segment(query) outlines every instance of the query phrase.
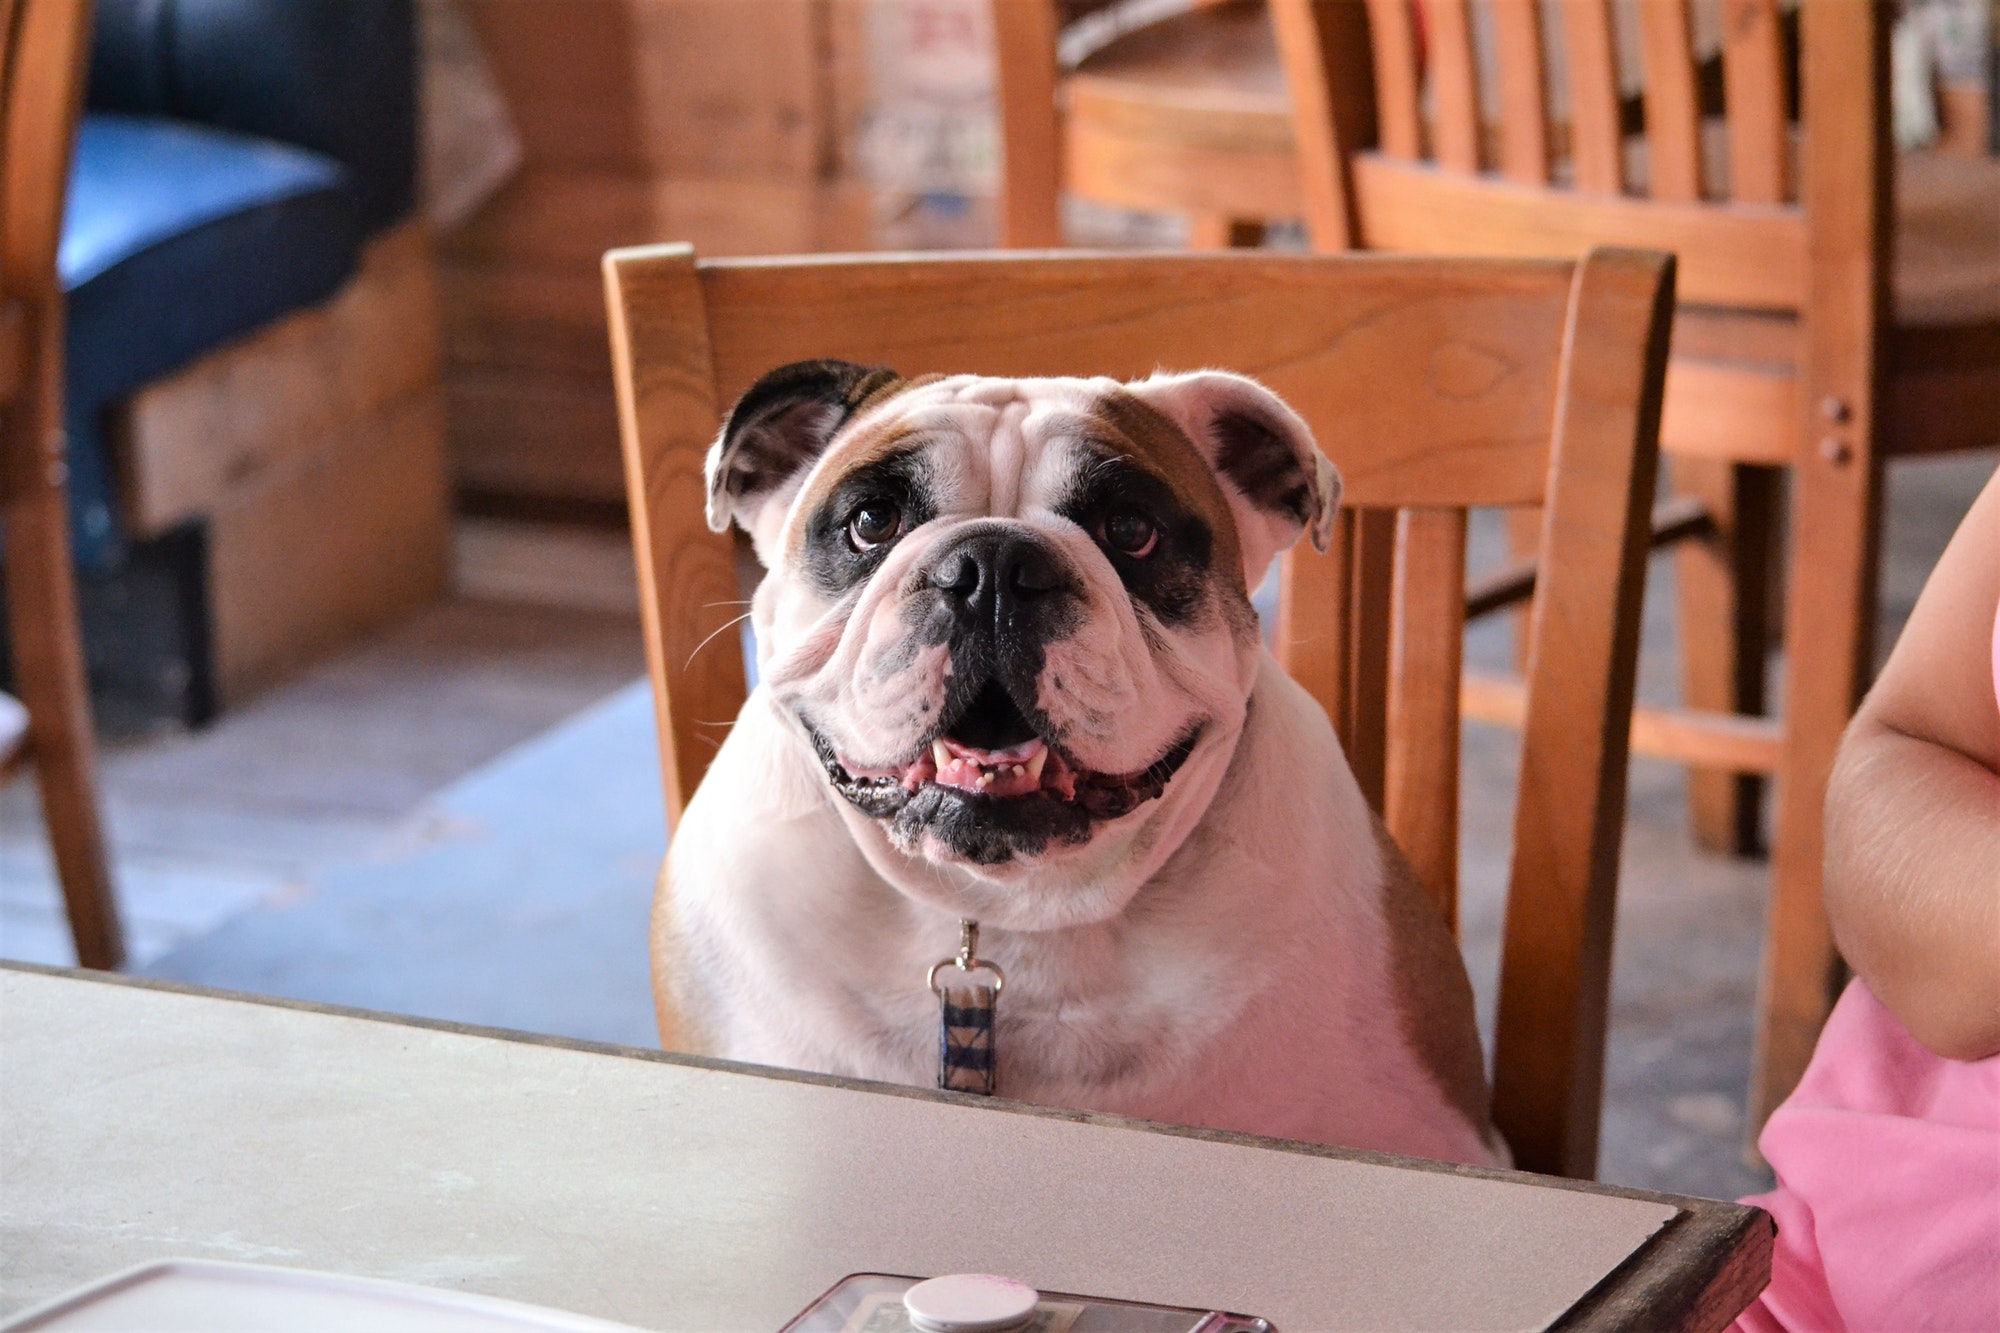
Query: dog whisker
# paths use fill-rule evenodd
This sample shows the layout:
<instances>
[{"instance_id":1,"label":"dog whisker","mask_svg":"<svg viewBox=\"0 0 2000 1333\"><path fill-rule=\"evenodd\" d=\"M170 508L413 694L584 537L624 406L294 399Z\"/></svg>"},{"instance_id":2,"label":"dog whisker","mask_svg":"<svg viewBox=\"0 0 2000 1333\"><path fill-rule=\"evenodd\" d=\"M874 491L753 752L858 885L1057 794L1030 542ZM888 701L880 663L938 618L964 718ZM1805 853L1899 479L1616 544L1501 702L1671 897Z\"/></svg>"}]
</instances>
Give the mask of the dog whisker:
<instances>
[{"instance_id":1,"label":"dog whisker","mask_svg":"<svg viewBox=\"0 0 2000 1333\"><path fill-rule=\"evenodd\" d=\"M751 617L752 612L747 612L730 620L702 640L689 655L684 670L691 665L696 656L711 642L730 629Z\"/></svg>"}]
</instances>

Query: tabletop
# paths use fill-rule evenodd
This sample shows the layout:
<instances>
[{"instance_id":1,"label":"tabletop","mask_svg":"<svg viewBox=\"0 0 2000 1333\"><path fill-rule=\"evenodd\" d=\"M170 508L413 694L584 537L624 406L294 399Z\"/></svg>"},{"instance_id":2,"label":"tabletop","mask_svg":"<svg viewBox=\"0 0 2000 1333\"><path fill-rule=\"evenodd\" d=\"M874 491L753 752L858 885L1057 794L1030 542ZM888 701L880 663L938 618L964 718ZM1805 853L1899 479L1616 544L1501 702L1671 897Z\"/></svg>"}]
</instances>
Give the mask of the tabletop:
<instances>
[{"instance_id":1,"label":"tabletop","mask_svg":"<svg viewBox=\"0 0 2000 1333\"><path fill-rule=\"evenodd\" d=\"M1735 1205L1191 1130L715 1062L10 964L0 968L0 1317L126 1266L170 1256L236 1259L424 1283L543 1304L656 1330L774 1330L847 1272L999 1272L1050 1290L1240 1311L1269 1318L1283 1331L1724 1326L1767 1280L1773 1228L1764 1213Z\"/></svg>"}]
</instances>

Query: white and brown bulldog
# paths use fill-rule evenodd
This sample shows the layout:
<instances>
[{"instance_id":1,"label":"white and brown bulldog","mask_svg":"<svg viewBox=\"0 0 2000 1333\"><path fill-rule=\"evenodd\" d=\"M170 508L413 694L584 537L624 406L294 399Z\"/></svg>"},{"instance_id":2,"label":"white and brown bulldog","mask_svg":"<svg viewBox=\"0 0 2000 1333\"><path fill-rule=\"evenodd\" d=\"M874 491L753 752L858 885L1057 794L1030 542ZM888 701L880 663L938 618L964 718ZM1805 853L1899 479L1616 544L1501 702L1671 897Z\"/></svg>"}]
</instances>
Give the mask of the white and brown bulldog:
<instances>
[{"instance_id":1,"label":"white and brown bulldog","mask_svg":"<svg viewBox=\"0 0 2000 1333\"><path fill-rule=\"evenodd\" d=\"M1467 1162L1499 1162L1467 978L1447 931L1361 796L1325 714L1265 651L1248 593L1303 531L1325 548L1340 482L1298 415L1254 380L1219 372L1108 379L903 378L843 362L807 362L772 371L738 401L707 459L709 523L743 526L768 572L752 602L761 678L675 833L654 922L655 985L682 1022L679 1045L736 1059L916 1085L936 1081L940 1010L925 973L957 948L961 919L981 923L980 949L1007 977L996 1026L1000 1095L1027 1101Z\"/></svg>"}]
</instances>

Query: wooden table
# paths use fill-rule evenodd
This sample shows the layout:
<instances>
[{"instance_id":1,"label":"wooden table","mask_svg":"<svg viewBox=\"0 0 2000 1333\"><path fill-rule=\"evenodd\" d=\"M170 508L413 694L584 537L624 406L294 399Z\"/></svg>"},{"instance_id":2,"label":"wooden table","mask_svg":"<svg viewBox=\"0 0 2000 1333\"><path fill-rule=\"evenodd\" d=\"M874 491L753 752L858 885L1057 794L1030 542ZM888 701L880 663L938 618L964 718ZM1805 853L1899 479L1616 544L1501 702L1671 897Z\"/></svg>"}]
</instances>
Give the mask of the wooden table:
<instances>
[{"instance_id":1,"label":"wooden table","mask_svg":"<svg viewBox=\"0 0 2000 1333\"><path fill-rule=\"evenodd\" d=\"M0 968L0 1317L122 1267L171 1255L246 1260L435 1284L560 1307L653 1329L773 1330L846 1272L1000 1272L1052 1289L1238 1310L1271 1318L1284 1333L1330 1330L1723 1327L1767 1279L1772 1231L1767 1215L1739 1206L1119 1121L688 1059L13 965Z\"/></svg>"}]
</instances>

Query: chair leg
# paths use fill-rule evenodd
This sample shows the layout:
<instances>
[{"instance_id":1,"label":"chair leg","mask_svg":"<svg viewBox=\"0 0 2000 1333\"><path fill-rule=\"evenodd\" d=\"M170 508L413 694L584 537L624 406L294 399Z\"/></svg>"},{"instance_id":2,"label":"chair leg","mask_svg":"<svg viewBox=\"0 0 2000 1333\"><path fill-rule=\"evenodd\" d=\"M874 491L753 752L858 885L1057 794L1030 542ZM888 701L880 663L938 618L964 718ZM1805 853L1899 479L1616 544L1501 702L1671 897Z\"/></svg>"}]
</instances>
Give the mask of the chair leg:
<instances>
[{"instance_id":1,"label":"chair leg","mask_svg":"<svg viewBox=\"0 0 2000 1333\"><path fill-rule=\"evenodd\" d=\"M1679 543L1676 562L1683 702L1698 709L1753 715L1762 714L1771 584L1768 567L1776 517L1778 472L1716 460L1677 457L1671 464L1675 491L1702 499L1715 523L1713 536ZM1692 768L1688 775L1688 803L1694 834L1699 845L1724 854L1749 855L1759 850L1761 783L1755 775Z\"/></svg>"},{"instance_id":2,"label":"chair leg","mask_svg":"<svg viewBox=\"0 0 2000 1333\"><path fill-rule=\"evenodd\" d=\"M1210 250L1236 248L1252 248L1263 244L1265 232L1264 224L1260 221L1243 219L1217 214L1196 214L1191 217L1188 244L1190 250Z\"/></svg>"},{"instance_id":3,"label":"chair leg","mask_svg":"<svg viewBox=\"0 0 2000 1333\"><path fill-rule=\"evenodd\" d=\"M1828 926L1822 896L1823 798L1841 736L1871 675L1877 587L1880 498L1880 468L1858 449L1855 456L1833 459L1809 454L1795 468L1785 623L1785 732L1778 774L1771 891L1758 1011L1749 1130L1752 1137L1802 1076L1845 974Z\"/></svg>"},{"instance_id":4,"label":"chair leg","mask_svg":"<svg viewBox=\"0 0 2000 1333\"><path fill-rule=\"evenodd\" d=\"M54 861L62 886L79 965L113 971L125 962L124 938L104 848L97 801L94 740L85 675L60 465L47 451L26 447L19 450L4 509L6 594L17 690L29 714L29 752L34 764Z\"/></svg>"}]
</instances>

